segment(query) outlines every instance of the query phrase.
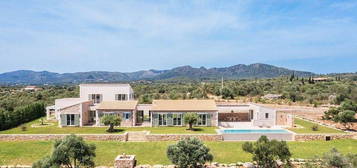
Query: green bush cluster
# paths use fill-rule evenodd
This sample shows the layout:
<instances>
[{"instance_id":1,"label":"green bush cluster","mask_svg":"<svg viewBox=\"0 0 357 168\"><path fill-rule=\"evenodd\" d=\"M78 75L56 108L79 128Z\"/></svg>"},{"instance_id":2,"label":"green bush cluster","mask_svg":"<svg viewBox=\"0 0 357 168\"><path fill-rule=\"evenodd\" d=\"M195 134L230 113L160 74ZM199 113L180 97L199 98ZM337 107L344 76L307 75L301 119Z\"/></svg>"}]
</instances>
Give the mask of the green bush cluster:
<instances>
[{"instance_id":1,"label":"green bush cluster","mask_svg":"<svg viewBox=\"0 0 357 168\"><path fill-rule=\"evenodd\" d=\"M339 107L333 107L324 113L323 119L330 120L334 120L332 121L339 122L345 124L350 123L348 122L353 122L357 119L355 119L355 115L357 112L357 103L351 102L353 101L346 99L348 100L343 101ZM346 124L345 126L347 126Z\"/></svg>"},{"instance_id":2,"label":"green bush cluster","mask_svg":"<svg viewBox=\"0 0 357 168\"><path fill-rule=\"evenodd\" d=\"M357 102L357 86L354 80L347 79L343 79L320 82L309 82L309 78L303 78L295 76L294 78L288 77L283 77L264 79L252 79L230 80L224 80L222 89L222 82L213 80L211 81L177 81L173 82L163 81L159 81L144 83L135 83L132 85L137 97L141 103L149 103L156 99L203 99L209 97L209 95L220 96L224 99L236 99L241 97L250 98L256 98L251 100L253 100L264 103L291 102L300 102L306 104L312 104L315 106L326 103L339 104L347 99ZM270 93L282 95L281 99L270 102L271 100L260 99L260 97Z\"/></svg>"},{"instance_id":3,"label":"green bush cluster","mask_svg":"<svg viewBox=\"0 0 357 168\"><path fill-rule=\"evenodd\" d=\"M5 130L22 124L33 120L43 116L47 113L45 113L45 108L43 103L34 103L21 107L17 108L13 111L9 111L1 110L0 113L0 130Z\"/></svg>"},{"instance_id":4,"label":"green bush cluster","mask_svg":"<svg viewBox=\"0 0 357 168\"><path fill-rule=\"evenodd\" d=\"M11 86L7 87L3 86L5 87L0 87L0 130L8 129L14 127L41 117L45 115L45 106L54 104L54 100L58 98L71 97L78 97L78 88L75 86L47 86L38 91L23 91L21 86ZM26 128L22 129L26 131Z\"/></svg>"}]
</instances>

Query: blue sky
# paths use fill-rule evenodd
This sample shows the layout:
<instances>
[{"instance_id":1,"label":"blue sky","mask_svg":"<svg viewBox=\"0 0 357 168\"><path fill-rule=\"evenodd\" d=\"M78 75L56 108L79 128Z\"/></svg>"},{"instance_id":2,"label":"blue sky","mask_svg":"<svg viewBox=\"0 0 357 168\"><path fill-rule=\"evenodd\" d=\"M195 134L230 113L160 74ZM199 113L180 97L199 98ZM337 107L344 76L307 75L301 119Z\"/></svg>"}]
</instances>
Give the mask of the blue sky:
<instances>
[{"instance_id":1,"label":"blue sky","mask_svg":"<svg viewBox=\"0 0 357 168\"><path fill-rule=\"evenodd\" d=\"M331 0L220 0L215 1L207 0L145 0L112 0L25 0L2 0L0 4L0 73L19 69L44 70L58 72L73 72L99 70L127 72L146 69L167 69L184 65L212 67L223 67L237 64L266 63L293 69L312 71L318 73L343 72L357 72L357 1Z\"/></svg>"}]
</instances>

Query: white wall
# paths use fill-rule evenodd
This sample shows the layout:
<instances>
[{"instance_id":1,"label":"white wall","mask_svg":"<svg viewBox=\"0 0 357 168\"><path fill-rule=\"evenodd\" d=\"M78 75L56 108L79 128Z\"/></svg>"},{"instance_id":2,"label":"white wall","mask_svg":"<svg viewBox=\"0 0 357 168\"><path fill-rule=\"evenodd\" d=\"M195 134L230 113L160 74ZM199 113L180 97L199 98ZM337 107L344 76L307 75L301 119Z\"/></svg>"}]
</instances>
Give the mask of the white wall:
<instances>
[{"instance_id":1,"label":"white wall","mask_svg":"<svg viewBox=\"0 0 357 168\"><path fill-rule=\"evenodd\" d=\"M115 101L115 95L118 94L127 94L128 98L128 100L132 100L134 99L133 96L129 96L131 95L135 94L134 93L130 85L128 84L81 84L80 87L80 98L86 100L88 100L89 96L87 95L92 94L102 94L102 101Z\"/></svg>"},{"instance_id":2,"label":"white wall","mask_svg":"<svg viewBox=\"0 0 357 168\"><path fill-rule=\"evenodd\" d=\"M251 107L251 108L254 112L253 125L256 126L261 126L265 127L268 126L272 127L275 126L276 120L276 110L274 109L264 107L257 105L252 104ZM265 118L265 114L267 113L269 114L268 118Z\"/></svg>"},{"instance_id":3,"label":"white wall","mask_svg":"<svg viewBox=\"0 0 357 168\"><path fill-rule=\"evenodd\" d=\"M250 106L251 105L217 105L218 112L221 113L231 113L233 111L235 113L245 113L249 112Z\"/></svg>"}]
</instances>

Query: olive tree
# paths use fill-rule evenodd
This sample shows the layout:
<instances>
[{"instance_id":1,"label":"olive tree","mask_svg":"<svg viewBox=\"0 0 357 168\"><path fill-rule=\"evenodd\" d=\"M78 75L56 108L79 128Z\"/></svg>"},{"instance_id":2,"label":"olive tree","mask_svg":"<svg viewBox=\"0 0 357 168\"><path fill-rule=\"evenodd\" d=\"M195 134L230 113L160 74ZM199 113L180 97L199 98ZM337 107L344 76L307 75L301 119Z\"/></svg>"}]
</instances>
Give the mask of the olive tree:
<instances>
[{"instance_id":1,"label":"olive tree","mask_svg":"<svg viewBox=\"0 0 357 168\"><path fill-rule=\"evenodd\" d=\"M187 123L189 125L189 129L192 130L194 124L197 123L198 119L198 115L195 113L189 112L191 113L187 113L184 115L184 119L185 123Z\"/></svg>"},{"instance_id":2,"label":"olive tree","mask_svg":"<svg viewBox=\"0 0 357 168\"><path fill-rule=\"evenodd\" d=\"M72 134L68 136L61 140L56 140L54 144L54 148L51 155L47 156L33 164L33 168L57 168L64 167L68 168L87 167L94 167L94 161L96 146L92 144L87 144L82 138Z\"/></svg>"},{"instance_id":3,"label":"olive tree","mask_svg":"<svg viewBox=\"0 0 357 168\"><path fill-rule=\"evenodd\" d=\"M335 119L335 121L336 121L343 124L345 128L348 128L346 129L351 128L348 125L349 123L354 121L355 120L355 116L356 112L349 110L345 110L341 112L340 112Z\"/></svg>"},{"instance_id":4,"label":"olive tree","mask_svg":"<svg viewBox=\"0 0 357 168\"><path fill-rule=\"evenodd\" d=\"M179 166L180 168L184 168L193 167L191 168L202 167L206 162L214 160L213 159L213 155L209 153L210 149L202 143L203 142L198 139L193 137L191 137L179 141L177 144L171 145L168 147L167 152L167 156L172 163Z\"/></svg>"},{"instance_id":5,"label":"olive tree","mask_svg":"<svg viewBox=\"0 0 357 168\"><path fill-rule=\"evenodd\" d=\"M110 132L114 132L115 130L114 131L114 126L119 126L121 123L121 118L119 116L115 115L106 115L102 117L101 120L103 124L107 126L109 125L109 127L107 131Z\"/></svg>"},{"instance_id":6,"label":"olive tree","mask_svg":"<svg viewBox=\"0 0 357 168\"><path fill-rule=\"evenodd\" d=\"M265 136L261 136L258 141L254 142L247 142L243 144L242 149L246 152L251 153L253 156L253 160L257 162L258 166L262 168L274 168L278 167L276 160L280 160L288 166L290 165L289 160L291 156L287 143L284 141L270 140Z\"/></svg>"}]
</instances>

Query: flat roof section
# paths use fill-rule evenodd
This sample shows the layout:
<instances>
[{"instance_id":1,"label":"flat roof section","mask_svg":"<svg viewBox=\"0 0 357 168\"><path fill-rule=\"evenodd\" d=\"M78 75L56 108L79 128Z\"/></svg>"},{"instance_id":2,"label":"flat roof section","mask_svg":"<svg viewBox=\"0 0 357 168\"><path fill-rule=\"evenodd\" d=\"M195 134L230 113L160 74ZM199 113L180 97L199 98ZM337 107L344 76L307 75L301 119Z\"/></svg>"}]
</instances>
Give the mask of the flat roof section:
<instances>
[{"instance_id":1,"label":"flat roof section","mask_svg":"<svg viewBox=\"0 0 357 168\"><path fill-rule=\"evenodd\" d=\"M217 111L217 107L215 101L213 100L153 100L152 108L151 111L173 111L171 112L180 111L188 111L186 112L193 111Z\"/></svg>"}]
</instances>

